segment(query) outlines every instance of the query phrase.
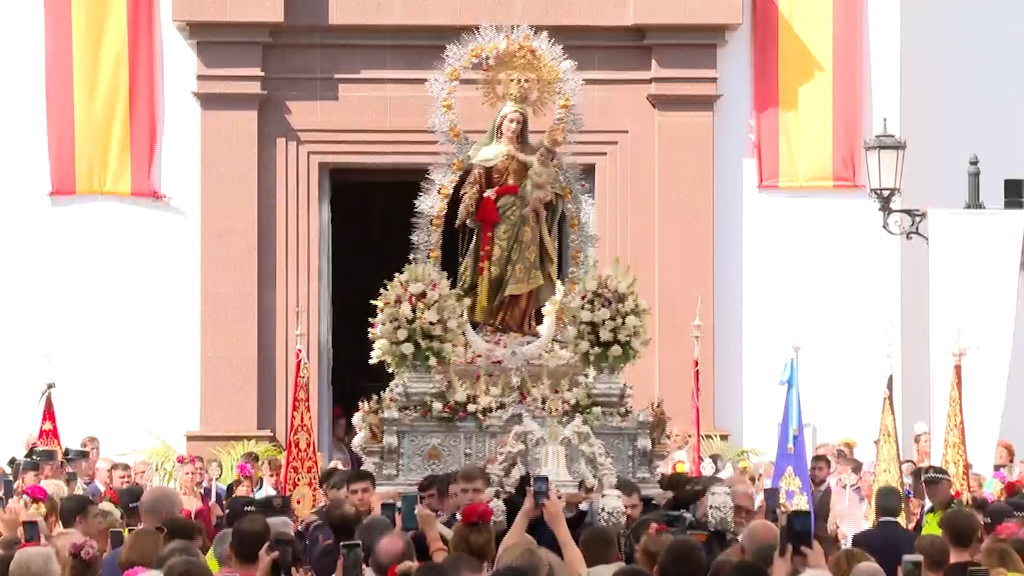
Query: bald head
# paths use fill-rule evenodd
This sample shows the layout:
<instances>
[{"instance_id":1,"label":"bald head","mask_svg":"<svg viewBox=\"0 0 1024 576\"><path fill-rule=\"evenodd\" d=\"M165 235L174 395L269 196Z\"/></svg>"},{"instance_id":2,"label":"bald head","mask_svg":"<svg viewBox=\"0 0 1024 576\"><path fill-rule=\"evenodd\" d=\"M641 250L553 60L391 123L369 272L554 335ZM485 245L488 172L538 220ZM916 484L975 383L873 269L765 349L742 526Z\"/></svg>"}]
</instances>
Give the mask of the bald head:
<instances>
[{"instance_id":1,"label":"bald head","mask_svg":"<svg viewBox=\"0 0 1024 576\"><path fill-rule=\"evenodd\" d=\"M761 519L755 519L744 530L742 534L740 551L744 560L753 561L767 569L772 566L779 544L780 533L777 527L769 521Z\"/></svg>"},{"instance_id":2,"label":"bald head","mask_svg":"<svg viewBox=\"0 0 1024 576\"><path fill-rule=\"evenodd\" d=\"M402 532L391 532L380 539L378 543L374 546L370 562L370 567L374 574L387 574L390 567L395 566L405 561L415 561L415 553L411 539Z\"/></svg>"},{"instance_id":3,"label":"bald head","mask_svg":"<svg viewBox=\"0 0 1024 576\"><path fill-rule=\"evenodd\" d=\"M885 571L877 563L871 562L862 562L855 565L851 571L850 576L885 576Z\"/></svg>"},{"instance_id":4,"label":"bald head","mask_svg":"<svg viewBox=\"0 0 1024 576\"><path fill-rule=\"evenodd\" d=\"M169 487L158 486L151 488L143 493L139 505L139 512L142 525L146 527L154 527L162 525L166 519L180 515L183 508L183 503L181 497L177 491Z\"/></svg>"}]
</instances>

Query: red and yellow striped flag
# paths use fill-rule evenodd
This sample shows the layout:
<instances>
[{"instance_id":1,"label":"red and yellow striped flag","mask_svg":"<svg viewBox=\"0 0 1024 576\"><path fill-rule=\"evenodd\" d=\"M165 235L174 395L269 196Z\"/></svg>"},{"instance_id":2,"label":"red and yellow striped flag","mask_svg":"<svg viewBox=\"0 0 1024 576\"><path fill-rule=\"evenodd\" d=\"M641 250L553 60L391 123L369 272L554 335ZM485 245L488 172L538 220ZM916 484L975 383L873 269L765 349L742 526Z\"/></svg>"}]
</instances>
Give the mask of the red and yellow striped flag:
<instances>
[{"instance_id":1,"label":"red and yellow striped flag","mask_svg":"<svg viewBox=\"0 0 1024 576\"><path fill-rule=\"evenodd\" d=\"M752 21L754 130L755 150L759 167L759 186L774 188L830 188L859 186L863 160L862 137L862 94L864 18L864 0L754 0Z\"/></svg>"},{"instance_id":2,"label":"red and yellow striped flag","mask_svg":"<svg viewBox=\"0 0 1024 576\"><path fill-rule=\"evenodd\" d=\"M46 93L51 195L112 194L162 198L152 178L157 139L155 16L157 0L45 0Z\"/></svg>"}]
</instances>

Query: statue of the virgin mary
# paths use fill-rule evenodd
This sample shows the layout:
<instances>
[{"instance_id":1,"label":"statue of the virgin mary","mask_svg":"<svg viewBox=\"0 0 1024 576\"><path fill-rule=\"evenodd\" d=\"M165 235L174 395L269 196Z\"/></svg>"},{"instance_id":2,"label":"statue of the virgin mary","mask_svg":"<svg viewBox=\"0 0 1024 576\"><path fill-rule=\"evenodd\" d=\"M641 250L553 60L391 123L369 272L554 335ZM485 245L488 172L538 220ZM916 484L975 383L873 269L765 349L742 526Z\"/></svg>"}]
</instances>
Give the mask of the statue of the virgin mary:
<instances>
[{"instance_id":1,"label":"statue of the virgin mary","mask_svg":"<svg viewBox=\"0 0 1024 576\"><path fill-rule=\"evenodd\" d=\"M564 205L552 163L555 151L562 141L561 127L555 123L537 147L529 142L527 106L514 100L502 105L486 135L471 148L469 173L461 188L457 225L460 230L473 234L469 247L461 255L457 286L471 301L471 318L476 324L504 333L535 334L537 330L537 312L554 293L558 274L558 224Z\"/></svg>"}]
</instances>

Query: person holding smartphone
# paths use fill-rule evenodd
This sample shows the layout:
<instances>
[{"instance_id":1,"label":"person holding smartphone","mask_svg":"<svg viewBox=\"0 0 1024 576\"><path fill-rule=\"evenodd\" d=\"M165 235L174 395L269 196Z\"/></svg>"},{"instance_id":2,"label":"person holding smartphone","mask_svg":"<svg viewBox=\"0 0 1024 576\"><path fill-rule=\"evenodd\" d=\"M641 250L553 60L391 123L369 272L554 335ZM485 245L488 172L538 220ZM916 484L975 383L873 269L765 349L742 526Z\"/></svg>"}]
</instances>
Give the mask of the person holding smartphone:
<instances>
[{"instance_id":1,"label":"person holding smartphone","mask_svg":"<svg viewBox=\"0 0 1024 576\"><path fill-rule=\"evenodd\" d=\"M526 496L523 501L522 507L502 540L495 557L500 557L502 552L514 544L528 542L527 534L531 520L540 518L553 534L570 574L584 574L587 570L586 562L569 529L564 512L564 501L557 489L550 492L549 497L541 503L537 503L532 486L526 490Z\"/></svg>"}]
</instances>

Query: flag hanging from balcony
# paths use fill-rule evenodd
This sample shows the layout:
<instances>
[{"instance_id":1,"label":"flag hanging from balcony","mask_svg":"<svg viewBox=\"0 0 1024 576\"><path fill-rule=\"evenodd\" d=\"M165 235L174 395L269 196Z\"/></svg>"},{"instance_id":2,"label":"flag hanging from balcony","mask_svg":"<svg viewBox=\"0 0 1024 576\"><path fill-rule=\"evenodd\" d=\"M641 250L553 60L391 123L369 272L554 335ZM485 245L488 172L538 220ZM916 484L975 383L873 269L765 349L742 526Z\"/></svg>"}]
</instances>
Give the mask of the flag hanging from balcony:
<instances>
[{"instance_id":1,"label":"flag hanging from balcony","mask_svg":"<svg viewBox=\"0 0 1024 576\"><path fill-rule=\"evenodd\" d=\"M157 139L155 0L44 0L45 21L47 129L52 195L106 194L163 198L152 179Z\"/></svg>"},{"instance_id":2,"label":"flag hanging from balcony","mask_svg":"<svg viewBox=\"0 0 1024 576\"><path fill-rule=\"evenodd\" d=\"M864 0L754 0L752 21L753 65L753 115L755 154L758 162L759 186L769 188L831 188L860 186L862 156L862 101Z\"/></svg>"}]
</instances>

